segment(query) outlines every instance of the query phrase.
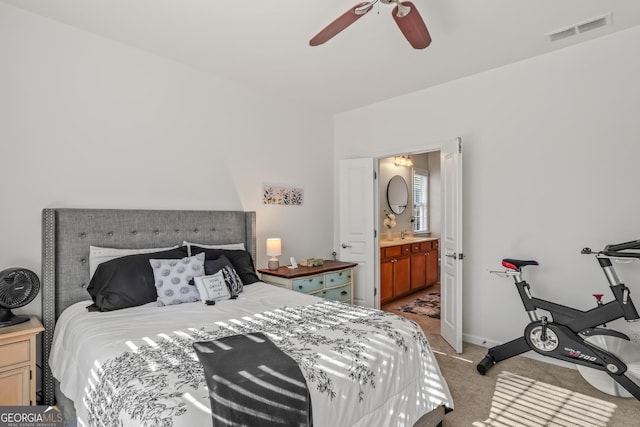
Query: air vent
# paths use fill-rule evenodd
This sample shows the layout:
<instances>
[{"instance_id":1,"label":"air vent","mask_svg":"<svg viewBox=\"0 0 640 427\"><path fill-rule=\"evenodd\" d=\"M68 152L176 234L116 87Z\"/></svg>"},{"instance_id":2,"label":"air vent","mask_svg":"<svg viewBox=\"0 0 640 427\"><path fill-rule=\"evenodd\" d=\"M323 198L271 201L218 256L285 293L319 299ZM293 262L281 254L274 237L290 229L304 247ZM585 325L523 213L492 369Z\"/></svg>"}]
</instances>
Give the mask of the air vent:
<instances>
[{"instance_id":1,"label":"air vent","mask_svg":"<svg viewBox=\"0 0 640 427\"><path fill-rule=\"evenodd\" d=\"M588 31L608 25L608 21L606 15L605 17L601 17L579 25L577 27L578 32L580 33Z\"/></svg>"},{"instance_id":2,"label":"air vent","mask_svg":"<svg viewBox=\"0 0 640 427\"><path fill-rule=\"evenodd\" d=\"M550 42L553 42L561 40L583 33L612 24L612 14L610 13L605 15L594 18L584 22L578 23L572 26L555 31L546 34Z\"/></svg>"},{"instance_id":3,"label":"air vent","mask_svg":"<svg viewBox=\"0 0 640 427\"><path fill-rule=\"evenodd\" d=\"M577 34L576 29L576 27L572 27L567 29L558 31L556 32L547 34L550 39L552 42L564 39L573 36Z\"/></svg>"}]
</instances>

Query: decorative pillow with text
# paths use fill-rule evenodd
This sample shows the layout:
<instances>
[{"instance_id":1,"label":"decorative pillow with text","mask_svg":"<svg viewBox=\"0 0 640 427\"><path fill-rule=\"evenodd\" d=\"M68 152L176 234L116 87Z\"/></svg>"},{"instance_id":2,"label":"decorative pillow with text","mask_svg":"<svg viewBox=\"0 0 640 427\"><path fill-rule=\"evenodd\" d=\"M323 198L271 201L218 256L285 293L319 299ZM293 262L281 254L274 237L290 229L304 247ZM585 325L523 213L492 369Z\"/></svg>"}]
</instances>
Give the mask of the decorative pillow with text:
<instances>
[{"instance_id":1,"label":"decorative pillow with text","mask_svg":"<svg viewBox=\"0 0 640 427\"><path fill-rule=\"evenodd\" d=\"M212 275L222 271L223 278L230 292L231 297L235 297L243 291L243 283L229 259L223 255L220 255L216 260L205 260L205 273L208 275Z\"/></svg>"}]
</instances>

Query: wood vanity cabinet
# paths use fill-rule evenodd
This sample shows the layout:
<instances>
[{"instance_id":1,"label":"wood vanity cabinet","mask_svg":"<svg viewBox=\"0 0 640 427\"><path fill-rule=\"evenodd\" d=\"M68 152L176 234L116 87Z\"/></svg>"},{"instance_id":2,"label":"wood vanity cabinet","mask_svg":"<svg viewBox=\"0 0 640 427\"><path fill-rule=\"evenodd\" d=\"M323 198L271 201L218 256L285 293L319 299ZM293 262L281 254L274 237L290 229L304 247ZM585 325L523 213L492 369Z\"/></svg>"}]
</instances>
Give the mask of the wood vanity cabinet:
<instances>
[{"instance_id":1,"label":"wood vanity cabinet","mask_svg":"<svg viewBox=\"0 0 640 427\"><path fill-rule=\"evenodd\" d=\"M438 281L438 240L432 240L434 241L419 242L411 245L411 291L418 291L434 284Z\"/></svg>"},{"instance_id":2,"label":"wood vanity cabinet","mask_svg":"<svg viewBox=\"0 0 640 427\"><path fill-rule=\"evenodd\" d=\"M411 293L411 246L410 244L381 248L380 274L381 278L381 304L384 304L402 296Z\"/></svg>"},{"instance_id":3,"label":"wood vanity cabinet","mask_svg":"<svg viewBox=\"0 0 640 427\"><path fill-rule=\"evenodd\" d=\"M427 241L380 248L380 301L382 305L409 294L426 288L438 282L438 240Z\"/></svg>"},{"instance_id":4,"label":"wood vanity cabinet","mask_svg":"<svg viewBox=\"0 0 640 427\"><path fill-rule=\"evenodd\" d=\"M431 245L431 250L429 250L426 256L427 261L426 270L426 275L427 287L436 284L439 280L439 244L438 240L430 241Z\"/></svg>"}]
</instances>

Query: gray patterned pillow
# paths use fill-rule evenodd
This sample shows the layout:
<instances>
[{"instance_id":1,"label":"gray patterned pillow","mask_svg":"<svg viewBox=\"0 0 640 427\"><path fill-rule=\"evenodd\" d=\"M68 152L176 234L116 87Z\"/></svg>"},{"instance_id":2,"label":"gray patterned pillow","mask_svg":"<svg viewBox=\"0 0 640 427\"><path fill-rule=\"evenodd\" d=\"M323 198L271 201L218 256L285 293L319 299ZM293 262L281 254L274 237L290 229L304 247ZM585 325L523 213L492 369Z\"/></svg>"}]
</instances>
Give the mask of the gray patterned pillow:
<instances>
[{"instance_id":1,"label":"gray patterned pillow","mask_svg":"<svg viewBox=\"0 0 640 427\"><path fill-rule=\"evenodd\" d=\"M157 293L157 301L159 306L178 304L185 302L194 302L199 300L199 294L196 287L188 283L195 277L204 275L204 254L197 255L180 259L150 259L149 261L153 271Z\"/></svg>"}]
</instances>

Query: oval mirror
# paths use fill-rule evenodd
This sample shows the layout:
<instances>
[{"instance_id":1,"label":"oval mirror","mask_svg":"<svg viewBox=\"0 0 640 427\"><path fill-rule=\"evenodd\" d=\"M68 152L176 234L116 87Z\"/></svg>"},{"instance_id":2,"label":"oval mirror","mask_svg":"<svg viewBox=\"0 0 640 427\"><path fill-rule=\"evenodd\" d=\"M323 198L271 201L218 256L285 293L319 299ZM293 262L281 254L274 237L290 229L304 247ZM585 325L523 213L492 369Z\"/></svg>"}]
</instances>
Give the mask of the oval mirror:
<instances>
[{"instance_id":1,"label":"oval mirror","mask_svg":"<svg viewBox=\"0 0 640 427\"><path fill-rule=\"evenodd\" d=\"M408 190L407 185L403 177L399 175L396 175L391 178L388 184L387 191L387 199L390 210L395 214L401 214L406 209L408 201Z\"/></svg>"}]
</instances>

